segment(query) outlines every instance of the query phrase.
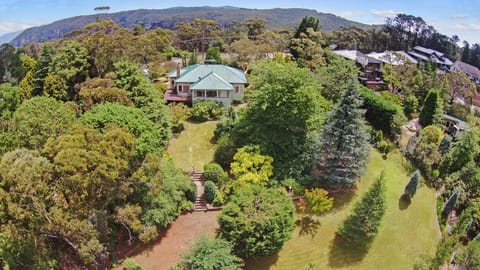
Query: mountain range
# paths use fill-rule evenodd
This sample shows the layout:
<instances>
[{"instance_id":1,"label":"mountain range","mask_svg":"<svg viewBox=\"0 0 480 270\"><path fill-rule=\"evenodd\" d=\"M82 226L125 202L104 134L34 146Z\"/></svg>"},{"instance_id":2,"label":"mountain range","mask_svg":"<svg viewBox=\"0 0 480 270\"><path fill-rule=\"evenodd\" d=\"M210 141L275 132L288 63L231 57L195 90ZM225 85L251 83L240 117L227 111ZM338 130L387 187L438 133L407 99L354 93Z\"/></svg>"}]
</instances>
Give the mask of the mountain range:
<instances>
[{"instance_id":1,"label":"mountain range","mask_svg":"<svg viewBox=\"0 0 480 270\"><path fill-rule=\"evenodd\" d=\"M177 7L165 9L144 9L125 11L114 13L106 13L72 17L64 19L45 25L30 28L25 30L10 41L10 45L21 46L26 43L35 43L63 37L65 34L77 29L81 29L87 24L95 21L99 19L111 19L122 27L131 28L139 22L145 27L150 29L160 27L172 30L177 22L187 22L197 18L213 20L223 27L227 26L232 22L241 22L247 19L257 17L265 20L269 29L276 29L295 28L304 16L312 16L319 19L322 30L328 31L333 30L341 26L345 26L354 25L362 27L369 27L367 25L345 19L333 14L319 12L310 9L294 8L253 9L226 6L222 7Z\"/></svg>"}]
</instances>

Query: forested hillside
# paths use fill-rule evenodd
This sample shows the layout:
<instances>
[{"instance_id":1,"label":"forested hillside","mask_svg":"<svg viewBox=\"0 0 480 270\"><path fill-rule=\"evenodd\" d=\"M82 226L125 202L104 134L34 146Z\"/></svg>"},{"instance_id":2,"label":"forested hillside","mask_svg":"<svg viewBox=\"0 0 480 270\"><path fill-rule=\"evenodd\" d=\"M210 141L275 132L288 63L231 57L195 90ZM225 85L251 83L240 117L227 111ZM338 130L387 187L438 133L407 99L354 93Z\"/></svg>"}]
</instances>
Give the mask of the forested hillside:
<instances>
[{"instance_id":1,"label":"forested hillside","mask_svg":"<svg viewBox=\"0 0 480 270\"><path fill-rule=\"evenodd\" d=\"M98 14L68 18L47 25L30 28L26 30L16 37L10 43L15 46L20 46L23 44L33 42L40 42L62 37L66 34L74 30L81 29L88 24L98 19L110 19L121 26L127 28L131 28L140 22L144 28L151 29L157 28L174 29L176 22L189 22L198 18L212 20L223 27L228 27L231 23L235 22L239 23L249 18L257 17L266 21L268 29L291 29L297 26L304 16L311 16L319 18L323 30L329 31L339 27L353 25L362 27L366 27L366 25L348 20L331 14L318 12L313 10L298 8L280 9L282 8L270 9L253 9L230 7L177 7L173 8L158 10L136 10L105 14Z\"/></svg>"}]
</instances>

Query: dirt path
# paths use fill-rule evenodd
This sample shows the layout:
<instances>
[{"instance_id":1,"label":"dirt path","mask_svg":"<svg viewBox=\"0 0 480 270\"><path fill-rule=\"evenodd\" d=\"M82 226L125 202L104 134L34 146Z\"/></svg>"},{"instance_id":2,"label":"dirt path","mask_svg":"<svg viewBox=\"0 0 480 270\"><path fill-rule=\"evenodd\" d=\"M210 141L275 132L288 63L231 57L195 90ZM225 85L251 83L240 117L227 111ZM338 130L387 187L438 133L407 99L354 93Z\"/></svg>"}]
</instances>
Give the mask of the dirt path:
<instances>
[{"instance_id":1,"label":"dirt path","mask_svg":"<svg viewBox=\"0 0 480 270\"><path fill-rule=\"evenodd\" d=\"M210 212L197 212L184 214L174 221L163 235L149 248L131 257L139 264L150 270L167 270L178 262L181 253L188 250L190 243L196 239L199 235L204 234L214 237L217 229L218 228L217 217L220 211L214 211Z\"/></svg>"}]
</instances>

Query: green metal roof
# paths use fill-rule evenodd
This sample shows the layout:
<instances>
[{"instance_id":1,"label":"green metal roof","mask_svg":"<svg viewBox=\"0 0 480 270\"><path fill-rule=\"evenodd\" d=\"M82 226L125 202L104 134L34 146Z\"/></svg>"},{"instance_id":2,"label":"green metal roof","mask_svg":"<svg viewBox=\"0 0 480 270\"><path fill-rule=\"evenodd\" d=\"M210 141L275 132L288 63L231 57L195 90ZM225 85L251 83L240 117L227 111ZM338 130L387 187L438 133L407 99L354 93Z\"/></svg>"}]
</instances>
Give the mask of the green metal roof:
<instances>
[{"instance_id":1,"label":"green metal roof","mask_svg":"<svg viewBox=\"0 0 480 270\"><path fill-rule=\"evenodd\" d=\"M194 69L198 66L200 65L198 64L193 64L195 65L188 66L181 69L181 76L182 76L188 73ZM172 78L176 78L177 74L176 69L172 71L167 75L167 77Z\"/></svg>"},{"instance_id":2,"label":"green metal roof","mask_svg":"<svg viewBox=\"0 0 480 270\"><path fill-rule=\"evenodd\" d=\"M455 122L458 127L459 128L463 130L469 130L469 128L468 123L458 118L454 117L450 115L444 114L443 117L448 120Z\"/></svg>"},{"instance_id":3,"label":"green metal roof","mask_svg":"<svg viewBox=\"0 0 480 270\"><path fill-rule=\"evenodd\" d=\"M181 77L176 79L176 82L181 83L195 83L201 79L205 77L211 73L215 73L221 78L225 81L231 84L233 83L246 84L247 82L245 75L241 70L224 65L220 65L212 64L214 65L206 64L200 64L187 67L181 70ZM172 71L168 77L177 77L176 76L176 71ZM175 73L173 76L170 75Z\"/></svg>"},{"instance_id":4,"label":"green metal roof","mask_svg":"<svg viewBox=\"0 0 480 270\"><path fill-rule=\"evenodd\" d=\"M233 90L233 86L229 83L220 77L220 76L213 72L212 72L197 82L192 85L191 89L194 90Z\"/></svg>"}]
</instances>

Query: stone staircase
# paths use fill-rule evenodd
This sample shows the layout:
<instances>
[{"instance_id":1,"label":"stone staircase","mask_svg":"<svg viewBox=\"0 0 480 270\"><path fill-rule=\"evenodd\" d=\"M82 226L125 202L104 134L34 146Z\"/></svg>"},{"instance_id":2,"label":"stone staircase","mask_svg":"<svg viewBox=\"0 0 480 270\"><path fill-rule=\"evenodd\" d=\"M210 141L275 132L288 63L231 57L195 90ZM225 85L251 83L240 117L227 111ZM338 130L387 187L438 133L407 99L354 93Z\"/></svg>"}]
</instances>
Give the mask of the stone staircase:
<instances>
[{"instance_id":1,"label":"stone staircase","mask_svg":"<svg viewBox=\"0 0 480 270\"><path fill-rule=\"evenodd\" d=\"M194 203L194 211L206 211L207 209L207 202L204 195L204 191L205 179L203 173L198 172L194 172L191 176L192 181L196 184L197 188L197 197Z\"/></svg>"}]
</instances>

